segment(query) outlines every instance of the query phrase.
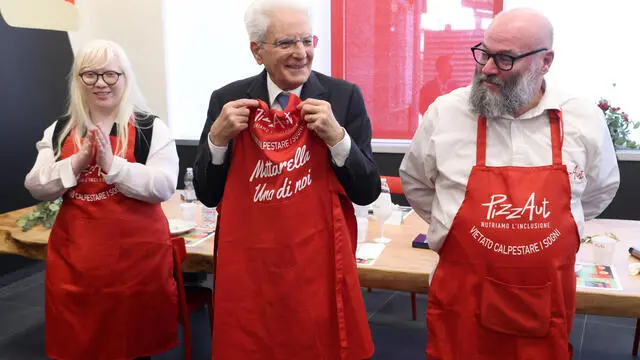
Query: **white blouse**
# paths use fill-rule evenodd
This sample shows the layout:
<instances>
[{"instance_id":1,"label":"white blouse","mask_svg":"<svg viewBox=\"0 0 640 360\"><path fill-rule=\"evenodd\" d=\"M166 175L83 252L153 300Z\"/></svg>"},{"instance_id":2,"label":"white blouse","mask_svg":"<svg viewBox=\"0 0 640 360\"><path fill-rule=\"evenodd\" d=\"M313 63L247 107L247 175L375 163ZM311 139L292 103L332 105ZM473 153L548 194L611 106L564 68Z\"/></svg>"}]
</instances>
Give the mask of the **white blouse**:
<instances>
[{"instance_id":1,"label":"white blouse","mask_svg":"<svg viewBox=\"0 0 640 360\"><path fill-rule=\"evenodd\" d=\"M175 143L166 124L156 117L153 126L153 132L146 164L130 162L123 158L114 155L113 163L108 174L104 175L104 179L107 184L114 184L123 195L139 200L151 203L160 203L167 200L175 193L179 170L179 160ZM38 153L34 166L26 176L24 184L33 197L39 200L53 200L61 196L68 190L77 185L77 176L73 173L70 157L65 159L56 161L52 144L52 138L56 121L44 131L42 139L36 143Z\"/></svg>"}]
</instances>

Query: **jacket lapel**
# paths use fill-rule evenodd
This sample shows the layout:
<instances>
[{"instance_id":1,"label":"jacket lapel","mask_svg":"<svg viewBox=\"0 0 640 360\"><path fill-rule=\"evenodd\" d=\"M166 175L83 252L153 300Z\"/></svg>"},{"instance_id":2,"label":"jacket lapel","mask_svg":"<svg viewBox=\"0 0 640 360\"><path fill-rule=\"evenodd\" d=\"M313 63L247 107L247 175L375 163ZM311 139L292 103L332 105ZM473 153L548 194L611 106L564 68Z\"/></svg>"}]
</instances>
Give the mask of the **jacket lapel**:
<instances>
[{"instance_id":1,"label":"jacket lapel","mask_svg":"<svg viewBox=\"0 0 640 360\"><path fill-rule=\"evenodd\" d=\"M313 70L308 79L303 86L301 92L301 97L300 95L301 100L305 100L311 98L322 100L328 100L328 94L326 90L319 81L315 74Z\"/></svg>"},{"instance_id":2,"label":"jacket lapel","mask_svg":"<svg viewBox=\"0 0 640 360\"><path fill-rule=\"evenodd\" d=\"M269 98L267 86L267 73L264 69L259 75L255 76L249 87L247 89L247 94L249 97L249 99L258 99L263 101L267 104L269 104Z\"/></svg>"}]
</instances>

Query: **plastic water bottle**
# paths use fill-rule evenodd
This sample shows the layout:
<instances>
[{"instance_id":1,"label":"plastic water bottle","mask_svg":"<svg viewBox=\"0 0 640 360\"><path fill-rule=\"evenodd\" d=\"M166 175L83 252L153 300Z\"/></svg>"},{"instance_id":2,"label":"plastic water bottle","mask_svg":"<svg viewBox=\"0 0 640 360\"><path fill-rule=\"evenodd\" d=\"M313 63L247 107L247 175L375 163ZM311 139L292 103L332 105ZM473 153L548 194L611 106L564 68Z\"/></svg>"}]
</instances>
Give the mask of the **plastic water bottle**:
<instances>
[{"instance_id":1,"label":"plastic water bottle","mask_svg":"<svg viewBox=\"0 0 640 360\"><path fill-rule=\"evenodd\" d=\"M387 180L386 178L381 178L381 193L389 194L390 197L390 189L388 185Z\"/></svg>"},{"instance_id":2,"label":"plastic water bottle","mask_svg":"<svg viewBox=\"0 0 640 360\"><path fill-rule=\"evenodd\" d=\"M355 204L354 203L354 207L357 225L357 242L362 243L366 242L366 240L368 229L368 212L369 206L363 206Z\"/></svg>"},{"instance_id":3,"label":"plastic water bottle","mask_svg":"<svg viewBox=\"0 0 640 360\"><path fill-rule=\"evenodd\" d=\"M193 183L194 176L193 172L193 168L190 167L186 169L184 177L184 189L183 196L184 202L189 203L195 203L197 200Z\"/></svg>"}]
</instances>

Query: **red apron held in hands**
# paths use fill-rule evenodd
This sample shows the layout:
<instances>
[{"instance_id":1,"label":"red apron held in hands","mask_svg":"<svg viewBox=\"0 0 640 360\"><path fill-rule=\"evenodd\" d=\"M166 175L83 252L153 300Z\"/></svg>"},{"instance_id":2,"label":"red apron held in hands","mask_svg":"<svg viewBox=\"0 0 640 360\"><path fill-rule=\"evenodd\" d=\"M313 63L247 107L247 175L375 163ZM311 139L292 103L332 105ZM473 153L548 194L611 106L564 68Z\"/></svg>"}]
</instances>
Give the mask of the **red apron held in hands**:
<instances>
[{"instance_id":1,"label":"red apron held in hands","mask_svg":"<svg viewBox=\"0 0 640 360\"><path fill-rule=\"evenodd\" d=\"M355 240L356 225L352 206L330 166L328 149L321 139L310 132L296 107L301 100L292 93L285 111L272 110L263 102L251 112L249 128L234 139L232 159L219 211L218 250L215 282L213 360L359 360L369 358L374 351L359 283L352 244Z\"/></svg>"},{"instance_id":2,"label":"red apron held in hands","mask_svg":"<svg viewBox=\"0 0 640 360\"><path fill-rule=\"evenodd\" d=\"M570 358L569 340L575 308L576 281L574 268L575 256L579 246L579 234L570 209L571 191L567 168L562 164L561 113L550 110L552 165L536 167L486 167L486 118L478 119L477 161L469 176L465 198L454 220L440 253L440 259L429 291L427 318L428 333L427 358L431 360L531 360L536 359L565 360Z\"/></svg>"},{"instance_id":3,"label":"red apron held in hands","mask_svg":"<svg viewBox=\"0 0 640 360\"><path fill-rule=\"evenodd\" d=\"M82 172L78 180L78 185L65 193L62 205L50 235L46 265L46 353L56 360L126 360L161 353L177 345L177 291L173 276L173 266L168 223L160 205L143 202L122 195L115 186L105 183L94 158L87 169ZM130 123L126 160L134 162L135 127ZM75 152L72 133L62 145L61 158L67 158ZM110 140L115 153L117 138L111 135Z\"/></svg>"}]
</instances>

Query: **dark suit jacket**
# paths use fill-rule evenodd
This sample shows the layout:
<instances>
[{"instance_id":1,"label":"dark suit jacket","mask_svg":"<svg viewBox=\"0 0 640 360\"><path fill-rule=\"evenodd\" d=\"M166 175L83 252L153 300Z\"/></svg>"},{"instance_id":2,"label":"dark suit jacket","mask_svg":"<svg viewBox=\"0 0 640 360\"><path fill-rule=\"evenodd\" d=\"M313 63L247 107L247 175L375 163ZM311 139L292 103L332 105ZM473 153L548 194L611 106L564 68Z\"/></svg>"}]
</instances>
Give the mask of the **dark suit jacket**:
<instances>
[{"instance_id":1,"label":"dark suit jacket","mask_svg":"<svg viewBox=\"0 0 640 360\"><path fill-rule=\"evenodd\" d=\"M330 102L335 117L340 125L344 127L352 140L350 151L344 166L338 167L331 161L333 170L351 200L357 204L364 205L372 203L378 196L381 189L380 176L372 155L371 142L372 131L361 92L356 85L313 71L301 91L301 99L313 98ZM221 200L230 163L232 142L230 143L224 163L220 165L213 165L207 139L210 128L219 115L223 106L228 102L242 98L259 99L269 103L267 84L267 72L264 71L259 75L234 82L214 91L211 95L207 117L201 136L196 160L194 164L194 186L198 199L207 206L212 207L217 205Z\"/></svg>"}]
</instances>

